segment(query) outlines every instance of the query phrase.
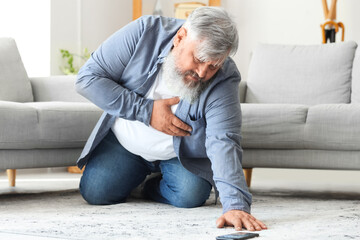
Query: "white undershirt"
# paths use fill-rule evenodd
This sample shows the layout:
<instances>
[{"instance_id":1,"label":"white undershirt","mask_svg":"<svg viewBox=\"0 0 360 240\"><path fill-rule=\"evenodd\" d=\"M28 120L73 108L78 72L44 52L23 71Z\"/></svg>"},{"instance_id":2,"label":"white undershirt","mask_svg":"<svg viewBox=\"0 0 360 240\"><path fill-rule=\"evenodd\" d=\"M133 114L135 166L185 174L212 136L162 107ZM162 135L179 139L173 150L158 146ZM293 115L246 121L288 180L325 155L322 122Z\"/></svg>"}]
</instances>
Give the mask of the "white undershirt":
<instances>
[{"instance_id":1,"label":"white undershirt","mask_svg":"<svg viewBox=\"0 0 360 240\"><path fill-rule=\"evenodd\" d=\"M121 145L130 152L136 155L138 155L149 161L166 160L176 157L173 144L173 137L157 130L139 121L132 121L121 118L117 118L114 124L111 128ZM154 100L171 98L174 97L171 93L162 77L162 70L161 68L155 80L155 81L145 96L145 98ZM178 104L172 106L171 110L174 114L178 105Z\"/></svg>"}]
</instances>

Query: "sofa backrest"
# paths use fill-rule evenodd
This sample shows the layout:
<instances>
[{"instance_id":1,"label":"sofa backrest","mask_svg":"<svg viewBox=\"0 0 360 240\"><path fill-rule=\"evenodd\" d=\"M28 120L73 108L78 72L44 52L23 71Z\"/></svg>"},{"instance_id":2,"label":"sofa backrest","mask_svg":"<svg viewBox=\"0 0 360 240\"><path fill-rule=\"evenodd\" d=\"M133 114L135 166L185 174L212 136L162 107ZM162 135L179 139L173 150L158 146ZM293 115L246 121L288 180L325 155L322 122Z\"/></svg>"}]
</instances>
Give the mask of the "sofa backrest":
<instances>
[{"instance_id":1,"label":"sofa backrest","mask_svg":"<svg viewBox=\"0 0 360 240\"><path fill-rule=\"evenodd\" d=\"M62 75L54 76L55 75L47 77L37 77L29 78L30 80L33 92L34 100L36 102L61 101L62 102L89 102L89 100L77 93L75 89L76 75Z\"/></svg>"},{"instance_id":2,"label":"sofa backrest","mask_svg":"<svg viewBox=\"0 0 360 240\"><path fill-rule=\"evenodd\" d=\"M18 50L14 39L10 38L0 38L0 100L6 101L23 102L29 102L33 101L33 96L30 82L23 64Z\"/></svg>"},{"instance_id":3,"label":"sofa backrest","mask_svg":"<svg viewBox=\"0 0 360 240\"><path fill-rule=\"evenodd\" d=\"M354 63L353 61L352 78L352 85L351 102L354 103L360 103L360 49L357 49L355 56Z\"/></svg>"},{"instance_id":4,"label":"sofa backrest","mask_svg":"<svg viewBox=\"0 0 360 240\"><path fill-rule=\"evenodd\" d=\"M312 105L327 103L350 103L351 78L352 66L357 45L355 42L343 42L341 43L303 46L299 45L281 45L259 44L253 54L248 73L246 97L245 103L288 103Z\"/></svg>"}]
</instances>

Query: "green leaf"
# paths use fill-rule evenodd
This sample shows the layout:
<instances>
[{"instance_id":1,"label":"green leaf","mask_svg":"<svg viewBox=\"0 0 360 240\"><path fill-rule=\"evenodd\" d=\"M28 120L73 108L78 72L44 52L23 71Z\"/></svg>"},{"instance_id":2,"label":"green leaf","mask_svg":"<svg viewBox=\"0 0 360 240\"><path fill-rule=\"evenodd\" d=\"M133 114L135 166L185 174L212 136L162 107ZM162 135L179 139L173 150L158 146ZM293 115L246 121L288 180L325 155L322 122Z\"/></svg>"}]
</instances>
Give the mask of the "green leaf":
<instances>
[{"instance_id":1,"label":"green leaf","mask_svg":"<svg viewBox=\"0 0 360 240\"><path fill-rule=\"evenodd\" d=\"M81 59L83 64L90 58L90 54L87 48L86 47L81 55L79 55L72 53L65 49L60 49L60 52L63 59L65 60L66 64L65 66L61 67L60 68L63 73L68 75L73 74L77 74L79 70L80 67L82 67L74 66L74 57L77 57Z\"/></svg>"}]
</instances>

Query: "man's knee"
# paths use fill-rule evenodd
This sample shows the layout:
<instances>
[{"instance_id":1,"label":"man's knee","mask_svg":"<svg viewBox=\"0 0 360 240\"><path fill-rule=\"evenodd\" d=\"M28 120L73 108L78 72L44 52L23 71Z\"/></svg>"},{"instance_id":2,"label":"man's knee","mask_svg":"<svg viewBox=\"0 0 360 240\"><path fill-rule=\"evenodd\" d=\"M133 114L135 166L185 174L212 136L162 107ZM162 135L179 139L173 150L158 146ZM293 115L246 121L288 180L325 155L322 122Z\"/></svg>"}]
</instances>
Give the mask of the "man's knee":
<instances>
[{"instance_id":1,"label":"man's knee","mask_svg":"<svg viewBox=\"0 0 360 240\"><path fill-rule=\"evenodd\" d=\"M86 202L87 202L92 205L107 205L120 203L125 202L126 198L126 196L121 196L120 192L115 193L112 191L108 191L108 190L107 186L103 186L103 184L99 184L89 183L82 179L81 178L79 189L80 189L80 193Z\"/></svg>"},{"instance_id":2,"label":"man's knee","mask_svg":"<svg viewBox=\"0 0 360 240\"><path fill-rule=\"evenodd\" d=\"M190 196L178 195L171 203L171 205L181 208L192 208L199 207L203 205L207 199L201 196L196 196L196 194L192 195L194 196Z\"/></svg>"},{"instance_id":3,"label":"man's knee","mask_svg":"<svg viewBox=\"0 0 360 240\"><path fill-rule=\"evenodd\" d=\"M202 206L206 201L209 197L211 189L211 184L205 181L200 183L199 183L194 186L185 186L179 191L175 191L173 192L174 196L171 201L171 204L177 207L184 208L192 208Z\"/></svg>"}]
</instances>

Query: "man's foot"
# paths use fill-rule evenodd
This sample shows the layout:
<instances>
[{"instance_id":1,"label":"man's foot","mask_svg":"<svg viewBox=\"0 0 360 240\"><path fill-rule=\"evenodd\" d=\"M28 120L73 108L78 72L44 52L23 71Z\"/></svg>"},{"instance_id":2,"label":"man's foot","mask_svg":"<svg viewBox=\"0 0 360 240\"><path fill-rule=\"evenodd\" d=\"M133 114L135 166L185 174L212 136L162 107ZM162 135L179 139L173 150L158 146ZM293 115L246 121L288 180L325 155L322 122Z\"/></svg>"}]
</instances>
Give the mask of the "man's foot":
<instances>
[{"instance_id":1,"label":"man's foot","mask_svg":"<svg viewBox=\"0 0 360 240\"><path fill-rule=\"evenodd\" d=\"M130 194L130 196L138 199L150 199L150 198L146 193L144 189L145 189L145 186L149 181L151 185L154 184L154 181L160 181L162 177L162 174L159 172L155 172L157 173L152 173L146 177L144 181L138 186L134 189L132 191Z\"/></svg>"}]
</instances>

